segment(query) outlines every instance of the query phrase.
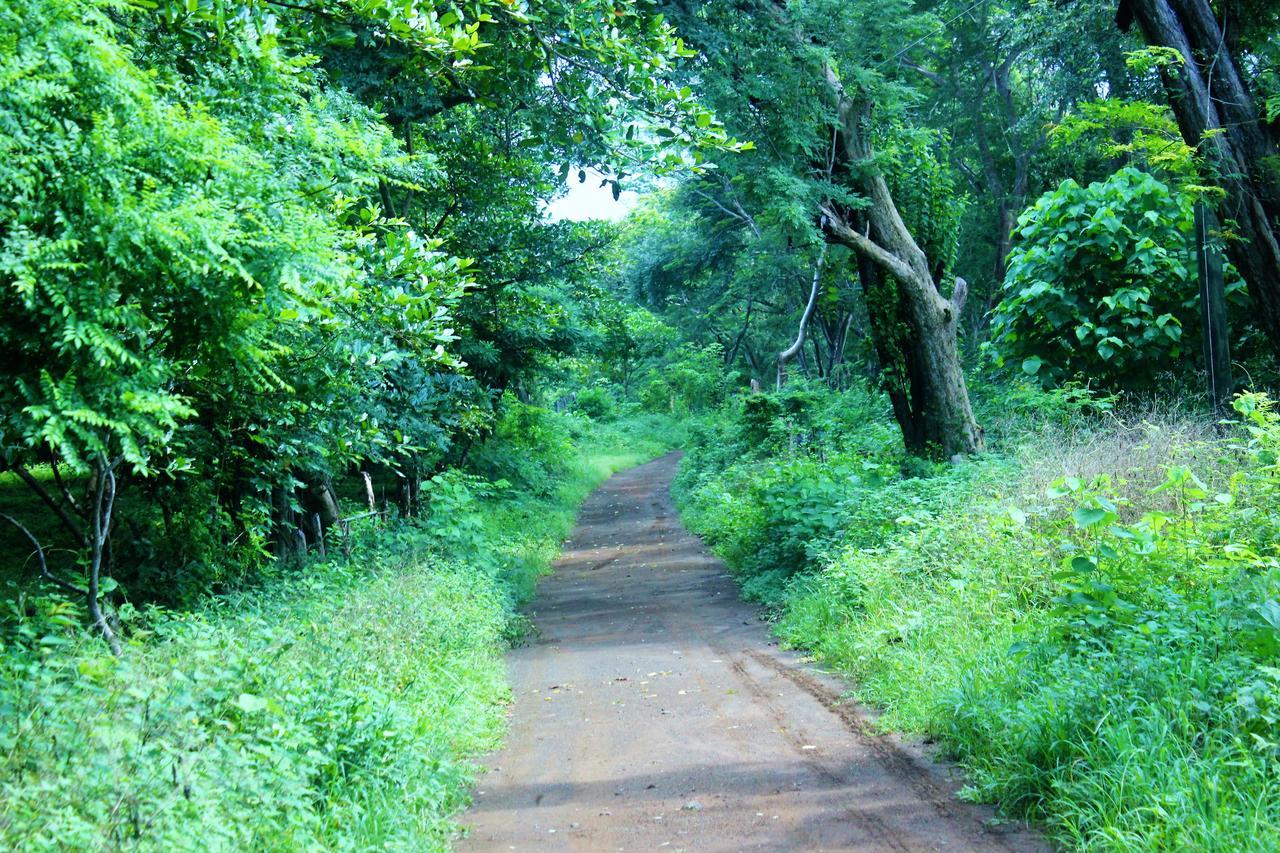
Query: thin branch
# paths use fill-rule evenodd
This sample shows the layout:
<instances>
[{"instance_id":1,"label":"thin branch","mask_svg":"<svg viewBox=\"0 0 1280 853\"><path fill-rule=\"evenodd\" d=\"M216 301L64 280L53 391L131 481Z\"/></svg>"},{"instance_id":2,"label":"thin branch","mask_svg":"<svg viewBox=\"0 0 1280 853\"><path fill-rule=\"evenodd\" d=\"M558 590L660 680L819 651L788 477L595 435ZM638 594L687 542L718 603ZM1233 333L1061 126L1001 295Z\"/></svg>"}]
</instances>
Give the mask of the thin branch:
<instances>
[{"instance_id":1,"label":"thin branch","mask_svg":"<svg viewBox=\"0 0 1280 853\"><path fill-rule=\"evenodd\" d=\"M60 491L64 499L76 514L84 518L85 516L84 510L79 506L73 495L62 479L56 459L51 458L50 462L50 466L54 480Z\"/></svg>"},{"instance_id":2,"label":"thin branch","mask_svg":"<svg viewBox=\"0 0 1280 853\"><path fill-rule=\"evenodd\" d=\"M740 204L735 201L732 203L738 208L736 212L723 204L712 195L694 186L693 188L694 193L709 202L719 210L734 220L739 221L748 226L757 238L761 236L761 232L751 216L744 211Z\"/></svg>"},{"instance_id":3,"label":"thin branch","mask_svg":"<svg viewBox=\"0 0 1280 853\"><path fill-rule=\"evenodd\" d=\"M91 618L100 630L114 654L118 656L122 650L119 640L107 620L98 600L100 576L106 544L110 534L111 519L116 493L116 480L114 470L119 461L108 461L106 457L99 454L99 466L92 521L93 532L91 558L88 574L88 587L86 598Z\"/></svg>"},{"instance_id":4,"label":"thin branch","mask_svg":"<svg viewBox=\"0 0 1280 853\"><path fill-rule=\"evenodd\" d=\"M87 546L88 542L81 526L68 514L66 510L23 465L13 465L12 469L43 502L52 510L66 528L81 546Z\"/></svg>"},{"instance_id":5,"label":"thin branch","mask_svg":"<svg viewBox=\"0 0 1280 853\"><path fill-rule=\"evenodd\" d=\"M48 568L44 550L37 538L23 525L13 517L4 513L0 513L0 518L6 521L18 529L31 543L34 547L41 576L65 591L78 596L84 595L85 591L62 579L52 574Z\"/></svg>"}]
</instances>

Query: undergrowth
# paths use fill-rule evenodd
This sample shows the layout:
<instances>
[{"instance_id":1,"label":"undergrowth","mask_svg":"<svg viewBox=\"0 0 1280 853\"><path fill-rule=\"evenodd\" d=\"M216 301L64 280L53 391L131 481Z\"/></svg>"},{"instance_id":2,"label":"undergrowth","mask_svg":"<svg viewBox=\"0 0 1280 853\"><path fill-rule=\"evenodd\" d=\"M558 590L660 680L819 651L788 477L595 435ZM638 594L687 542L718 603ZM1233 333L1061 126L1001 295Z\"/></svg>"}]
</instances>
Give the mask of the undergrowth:
<instances>
[{"instance_id":1,"label":"undergrowth","mask_svg":"<svg viewBox=\"0 0 1280 853\"><path fill-rule=\"evenodd\" d=\"M1264 396L1243 397L1231 426L1166 405L1121 408L1077 391L1006 390L986 402L995 451L959 465L923 463L901 456L883 401L863 388L838 394L804 387L739 402L739 410L700 427L676 486L684 517L729 563L747 594L773 607L778 635L852 678L858 697L884 711L879 724L935 739L970 771L967 795L1042 824L1056 841L1081 849L1272 849L1280 831L1280 515L1280 421Z\"/></svg>"},{"instance_id":2,"label":"undergrowth","mask_svg":"<svg viewBox=\"0 0 1280 853\"><path fill-rule=\"evenodd\" d=\"M16 593L0 626L0 843L7 849L96 848L193 849L437 849L447 846L476 770L475 758L499 745L507 696L502 653L522 633L517 608L552 561L583 497L613 471L649 458L670 446L670 424L657 418L605 425L513 404L496 437L478 450L471 470L443 472L423 487L432 499L427 519L356 531L351 556L311 562L183 611L121 608L130 643L118 659L85 630L76 605L56 596Z\"/></svg>"}]
</instances>

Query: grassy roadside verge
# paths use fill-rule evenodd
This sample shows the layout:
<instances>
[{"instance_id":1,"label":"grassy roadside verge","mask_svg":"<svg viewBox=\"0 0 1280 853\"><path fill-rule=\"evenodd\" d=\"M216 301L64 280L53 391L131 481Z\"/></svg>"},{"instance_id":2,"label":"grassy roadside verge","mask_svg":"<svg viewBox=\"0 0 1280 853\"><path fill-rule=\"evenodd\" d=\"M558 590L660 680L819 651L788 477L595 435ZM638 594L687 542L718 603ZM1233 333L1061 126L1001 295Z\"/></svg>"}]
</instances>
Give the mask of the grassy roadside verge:
<instances>
[{"instance_id":1,"label":"grassy roadside verge","mask_svg":"<svg viewBox=\"0 0 1280 853\"><path fill-rule=\"evenodd\" d=\"M4 618L0 651L0 845L10 849L137 847L149 849L440 849L456 831L450 818L465 804L477 757L499 745L507 696L502 655L521 628L516 610L554 558L583 498L609 474L663 452L662 422L603 424L524 411L525 420L478 451L473 473L447 472L430 482L431 516L419 524L362 532L350 558L315 562L185 612L129 612L131 645L119 659L82 631L73 605L56 598L23 598L7 605L27 618Z\"/></svg>"},{"instance_id":2,"label":"grassy roadside verge","mask_svg":"<svg viewBox=\"0 0 1280 853\"><path fill-rule=\"evenodd\" d=\"M683 516L728 561L746 593L772 607L777 635L849 677L859 699L882 710L881 725L935 739L969 771L968 797L997 803L1006 814L1039 822L1055 841L1076 849L1271 850L1280 831L1280 574L1277 564L1280 422L1265 400L1246 401L1240 424L1229 429L1174 409L1092 414L1058 397L1005 395L989 404L1007 413L992 454L958 465L931 465L901 458L873 398L857 388L840 396L800 388L778 398L748 401L743 409L699 429L676 485Z\"/></svg>"}]
</instances>

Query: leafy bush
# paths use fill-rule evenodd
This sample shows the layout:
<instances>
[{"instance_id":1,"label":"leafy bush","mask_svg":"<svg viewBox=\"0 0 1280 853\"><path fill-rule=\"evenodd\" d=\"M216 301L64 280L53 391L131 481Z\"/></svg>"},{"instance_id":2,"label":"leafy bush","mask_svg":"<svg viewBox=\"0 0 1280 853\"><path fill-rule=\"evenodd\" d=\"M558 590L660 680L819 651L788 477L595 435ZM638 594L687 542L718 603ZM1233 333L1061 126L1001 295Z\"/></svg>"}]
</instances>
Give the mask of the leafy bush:
<instances>
[{"instance_id":1,"label":"leafy bush","mask_svg":"<svg viewBox=\"0 0 1280 853\"><path fill-rule=\"evenodd\" d=\"M572 419L508 397L503 400L502 413L495 428L493 438L475 450L471 457L471 467L482 476L492 481L507 480L518 489L543 496L551 494L556 486L556 475L569 461L574 453L573 442L587 437L588 431Z\"/></svg>"},{"instance_id":2,"label":"leafy bush","mask_svg":"<svg viewBox=\"0 0 1280 853\"><path fill-rule=\"evenodd\" d=\"M1153 176L1125 167L1106 180L1082 187L1070 179L1044 195L1019 218L1004 284L1005 297L995 311L994 347L1000 361L1011 361L1045 384L1057 384L1078 374L1109 386L1131 387L1148 385L1183 352L1184 321L1192 321L1198 293L1190 243L1193 221L1191 197L1175 193Z\"/></svg>"},{"instance_id":3,"label":"leafy bush","mask_svg":"<svg viewBox=\"0 0 1280 853\"><path fill-rule=\"evenodd\" d=\"M5 845L39 848L123 845L160 849L188 846L195 834L210 848L341 846L442 846L452 830L446 818L463 804L472 769L465 758L494 747L501 732L503 599L493 577L428 554L411 535L360 560L368 569L331 564L257 594L225 597L194 613L136 616L135 645L116 659L98 642L84 639L66 605L48 599L24 603L22 619L5 630L0 724L6 749L0 770Z\"/></svg>"},{"instance_id":4,"label":"leafy bush","mask_svg":"<svg viewBox=\"0 0 1280 853\"><path fill-rule=\"evenodd\" d=\"M593 420L600 421L607 421L612 419L616 416L618 409L618 403L617 399L608 387L597 385L583 390L578 393L573 405L575 411Z\"/></svg>"},{"instance_id":5,"label":"leafy bush","mask_svg":"<svg viewBox=\"0 0 1280 853\"><path fill-rule=\"evenodd\" d=\"M768 602L778 601L789 577L812 569L849 527L855 515L863 511L865 490L879 488L903 461L893 427L866 427L872 413L888 404L861 385L836 394L818 384L794 383L780 393L748 395L740 400L731 416L705 421L694 434L692 446L675 485L688 521L741 574L748 597ZM878 506L887 514L901 508L884 502Z\"/></svg>"},{"instance_id":6,"label":"leafy bush","mask_svg":"<svg viewBox=\"0 0 1280 853\"><path fill-rule=\"evenodd\" d=\"M689 344L683 344L670 353L661 367L652 371L642 385L638 396L641 403L648 411L659 412L698 413L722 404L734 377L725 371L723 347L718 343L700 347Z\"/></svg>"},{"instance_id":7,"label":"leafy bush","mask_svg":"<svg viewBox=\"0 0 1280 853\"><path fill-rule=\"evenodd\" d=\"M466 804L475 757L498 746L507 694L501 653L524 627L514 608L529 597L572 526L577 504L610 472L665 450L665 421L596 427L578 423L579 454L557 449L538 462L538 491L514 489L467 472L445 471L424 484L430 499L427 517L394 527L356 530L352 559L337 557L204 602L191 612L119 608L130 641L120 658L84 629L78 605L55 597L19 596L0 610L0 847L22 849L125 847L160 850L190 848L193 837L209 849L444 849L457 829L449 818ZM575 419L534 409L513 411L510 427L537 425L533 441L567 435ZM500 447L486 446L480 456L510 460Z\"/></svg>"}]
</instances>

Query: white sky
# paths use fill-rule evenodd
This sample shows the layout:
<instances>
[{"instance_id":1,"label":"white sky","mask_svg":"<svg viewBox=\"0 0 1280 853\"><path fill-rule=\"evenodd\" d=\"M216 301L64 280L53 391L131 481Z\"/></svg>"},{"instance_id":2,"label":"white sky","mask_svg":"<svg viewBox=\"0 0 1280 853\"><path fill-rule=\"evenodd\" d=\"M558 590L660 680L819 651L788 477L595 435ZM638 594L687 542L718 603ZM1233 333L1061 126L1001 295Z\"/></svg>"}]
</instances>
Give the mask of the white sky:
<instances>
[{"instance_id":1,"label":"white sky","mask_svg":"<svg viewBox=\"0 0 1280 853\"><path fill-rule=\"evenodd\" d=\"M605 175L588 167L585 183L578 183L578 168L572 168L567 179L568 192L555 200L546 207L546 216L553 221L567 220L580 221L595 219L614 221L622 219L639 202L639 193L624 189L616 202L613 198L611 186L599 186Z\"/></svg>"}]
</instances>

